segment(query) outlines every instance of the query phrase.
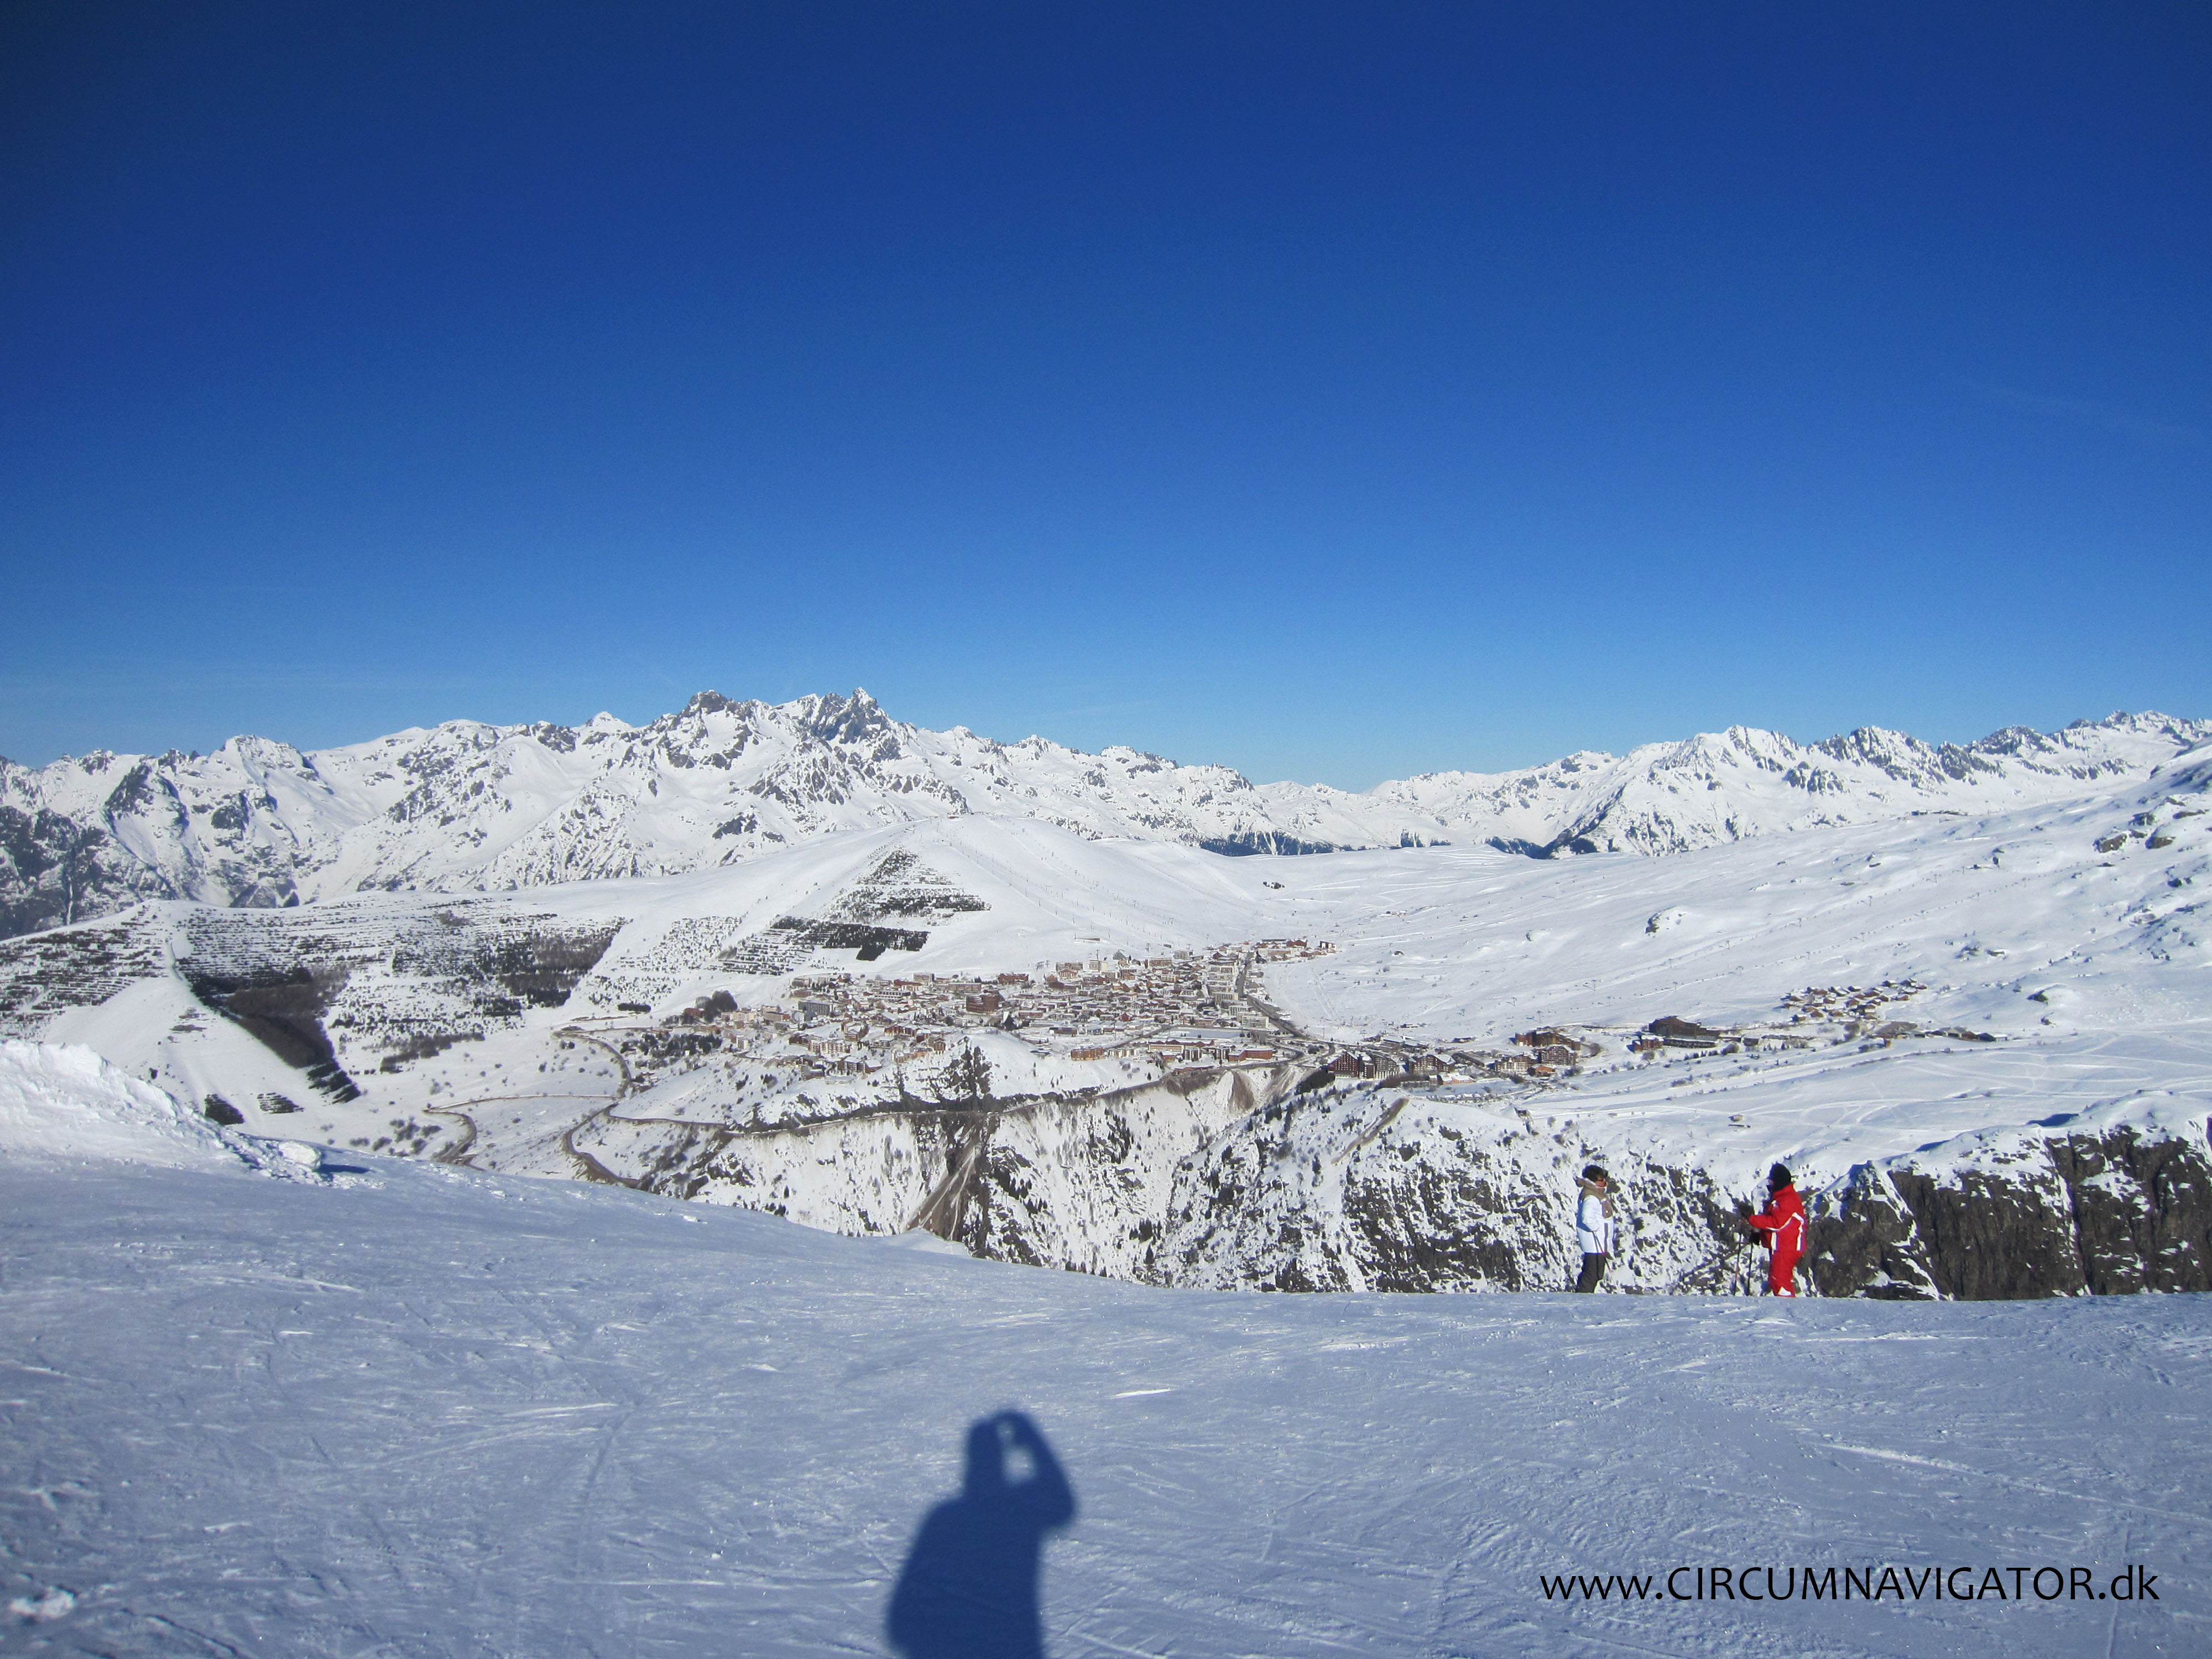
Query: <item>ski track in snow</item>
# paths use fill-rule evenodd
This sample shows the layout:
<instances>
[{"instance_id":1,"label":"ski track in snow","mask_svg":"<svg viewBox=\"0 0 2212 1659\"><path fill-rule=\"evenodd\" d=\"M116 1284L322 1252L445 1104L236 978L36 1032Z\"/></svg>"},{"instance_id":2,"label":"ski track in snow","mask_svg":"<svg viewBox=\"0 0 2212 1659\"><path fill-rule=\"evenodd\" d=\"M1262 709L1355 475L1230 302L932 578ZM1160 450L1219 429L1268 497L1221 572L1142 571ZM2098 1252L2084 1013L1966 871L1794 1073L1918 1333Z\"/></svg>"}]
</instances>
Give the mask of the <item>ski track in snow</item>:
<instances>
[{"instance_id":1,"label":"ski track in snow","mask_svg":"<svg viewBox=\"0 0 2212 1659\"><path fill-rule=\"evenodd\" d=\"M1 1596L65 1612L10 1620L7 1652L760 1656L883 1653L883 1610L919 1518L957 1486L965 1425L1001 1407L1030 1412L1058 1450L1082 1512L1047 1552L1042 1596L1050 1655L1929 1654L2202 1652L2212 1615L2212 1455L2202 1431L2212 1302L2186 1296L2017 1304L1769 1303L1739 1299L1271 1296L1165 1291L817 1234L758 1215L366 1158L339 1185L148 1164L0 1168ZM1547 1603L1539 1573L1654 1572L1678 1566L2090 1566L2104 1581L2131 1559L2160 1575L2158 1603Z\"/></svg>"}]
</instances>

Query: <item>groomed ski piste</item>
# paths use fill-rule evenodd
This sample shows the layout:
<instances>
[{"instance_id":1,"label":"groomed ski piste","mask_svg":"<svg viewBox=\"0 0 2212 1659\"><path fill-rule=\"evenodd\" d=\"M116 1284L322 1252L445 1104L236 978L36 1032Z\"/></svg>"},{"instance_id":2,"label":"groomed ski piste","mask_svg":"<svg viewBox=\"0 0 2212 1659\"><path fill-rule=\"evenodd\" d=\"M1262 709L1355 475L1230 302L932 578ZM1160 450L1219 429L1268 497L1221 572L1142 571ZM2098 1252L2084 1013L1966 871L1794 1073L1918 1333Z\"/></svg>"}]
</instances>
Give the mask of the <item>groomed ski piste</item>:
<instances>
[{"instance_id":1,"label":"groomed ski piste","mask_svg":"<svg viewBox=\"0 0 2212 1659\"><path fill-rule=\"evenodd\" d=\"M2212 1643L2212 1448L2203 1432L2212 1303L2181 1295L1970 1304L1670 1297L1285 1296L1165 1291L966 1259L934 1240L842 1238L744 1212L380 1157L323 1152L222 1129L81 1048L10 1042L0 1055L0 1401L5 1651L31 1654L647 1656L885 1654L887 1610L924 1516L959 1492L969 1426L1006 1410L1026 1413L1058 1456L1079 1513L1044 1546L1036 1589L1045 1652L1055 1656L2188 1654ZM980 1538L1021 1577L1021 1539L981 1528Z\"/></svg>"}]
</instances>

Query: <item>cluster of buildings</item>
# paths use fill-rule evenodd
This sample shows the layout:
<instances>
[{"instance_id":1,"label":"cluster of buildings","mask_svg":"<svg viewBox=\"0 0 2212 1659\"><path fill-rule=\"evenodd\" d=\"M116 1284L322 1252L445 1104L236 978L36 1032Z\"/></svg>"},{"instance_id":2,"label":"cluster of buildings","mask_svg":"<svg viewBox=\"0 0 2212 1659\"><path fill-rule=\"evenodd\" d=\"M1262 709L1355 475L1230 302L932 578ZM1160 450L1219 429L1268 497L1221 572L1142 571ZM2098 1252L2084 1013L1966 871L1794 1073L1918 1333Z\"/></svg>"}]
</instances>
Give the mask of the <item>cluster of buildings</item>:
<instances>
[{"instance_id":1,"label":"cluster of buildings","mask_svg":"<svg viewBox=\"0 0 2212 1659\"><path fill-rule=\"evenodd\" d=\"M1121 952L986 975L811 973L793 977L780 1000L747 1006L720 990L653 1024L580 1021L573 1031L621 1052L631 1090L683 1073L722 1073L730 1106L760 1115L771 1097L796 1085L826 1079L841 1108L933 1094L977 1034L993 1033L989 1058L1004 1092L1074 1091L1196 1068L1296 1065L1300 1091L1358 1079L1446 1085L1491 1079L1537 1084L1574 1077L1623 1033L1552 1024L1517 1034L1504 1051L1477 1048L1467 1038L1436 1044L1378 1036L1346 1048L1302 1033L1265 1002L1259 981L1261 964L1327 955L1334 946L1303 939L1267 939L1139 959ZM1690 1060L1810 1046L1823 1026L1828 1041L1888 1042L1911 1036L1994 1040L1985 1034L1882 1020L1886 1010L1925 988L1909 980L1873 987L1809 988L1784 999L1787 1020L1717 1028L1666 1015L1626 1036L1629 1054L1644 1060ZM1007 1075L1006 1039L1019 1042L1038 1063L1026 1081ZM836 1094L835 1084L848 1078L860 1084L852 1095Z\"/></svg>"},{"instance_id":2,"label":"cluster of buildings","mask_svg":"<svg viewBox=\"0 0 2212 1659\"><path fill-rule=\"evenodd\" d=\"M1927 988L1921 981L1911 980L1886 981L1876 986L1810 987L1784 997L1782 1005L1790 1011L1792 1024L1845 1022L1855 1027L1876 1022L1886 1005L1904 1002Z\"/></svg>"},{"instance_id":3,"label":"cluster of buildings","mask_svg":"<svg viewBox=\"0 0 2212 1659\"><path fill-rule=\"evenodd\" d=\"M717 1065L748 1062L750 1071L781 1086L807 1079L922 1073L975 1033L990 1030L1018 1039L1040 1057L1077 1062L1124 1062L1139 1071L1285 1062L1309 1055L1325 1062L1332 1051L1318 1051L1257 998L1261 964L1322 956L1334 949L1328 942L1281 938L1137 959L1124 953L1036 964L1031 970L978 975L811 974L797 975L777 1003L741 1007L728 992L714 993L651 1030L605 1031L629 1057L641 1083L657 1070L712 1054Z\"/></svg>"}]
</instances>

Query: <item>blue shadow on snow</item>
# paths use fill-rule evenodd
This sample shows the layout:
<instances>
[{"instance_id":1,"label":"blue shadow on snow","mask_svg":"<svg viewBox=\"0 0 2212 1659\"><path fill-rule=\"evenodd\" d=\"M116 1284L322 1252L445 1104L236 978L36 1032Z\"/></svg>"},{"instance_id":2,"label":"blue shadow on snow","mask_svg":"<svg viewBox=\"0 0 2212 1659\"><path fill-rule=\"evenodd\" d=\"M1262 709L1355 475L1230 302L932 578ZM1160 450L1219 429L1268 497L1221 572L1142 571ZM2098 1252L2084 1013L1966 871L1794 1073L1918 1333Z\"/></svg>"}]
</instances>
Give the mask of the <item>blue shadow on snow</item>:
<instances>
[{"instance_id":1,"label":"blue shadow on snow","mask_svg":"<svg viewBox=\"0 0 2212 1659\"><path fill-rule=\"evenodd\" d=\"M893 1650L908 1659L1044 1659L1039 1598L1040 1561L1045 1536L1076 1517L1077 1499L1054 1452L1033 1421L1023 1413L1006 1412L974 1422L967 1432L964 1484L960 1494L931 1509L918 1531L889 1604L884 1632Z\"/></svg>"}]
</instances>

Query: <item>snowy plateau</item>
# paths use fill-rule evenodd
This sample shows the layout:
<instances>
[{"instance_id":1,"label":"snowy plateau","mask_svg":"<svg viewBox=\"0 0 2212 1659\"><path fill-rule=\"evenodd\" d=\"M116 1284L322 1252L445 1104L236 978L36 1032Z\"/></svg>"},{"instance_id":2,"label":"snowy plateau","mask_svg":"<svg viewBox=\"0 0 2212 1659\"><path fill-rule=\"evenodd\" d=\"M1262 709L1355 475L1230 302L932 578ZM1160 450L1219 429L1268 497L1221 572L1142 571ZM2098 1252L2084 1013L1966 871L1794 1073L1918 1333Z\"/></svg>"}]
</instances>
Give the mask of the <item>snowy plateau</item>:
<instances>
[{"instance_id":1,"label":"snowy plateau","mask_svg":"<svg viewBox=\"0 0 2212 1659\"><path fill-rule=\"evenodd\" d=\"M1074 1513L1043 1547L1040 1626L1050 1655L2186 1653L2212 1648L2204 1296L2212 1286L2212 724L2141 714L1942 748L1874 731L1809 746L1747 729L1501 775L1434 775L1357 794L900 725L861 694L771 707L707 696L650 726L446 726L313 755L244 738L207 757L93 756L0 777L9 938L0 940L1 1650L53 1653L644 1655L986 1652L893 1617L963 1480L963 1444L1018 1410L1042 1436L1017 1494L1064 1470ZM1735 1218L1778 1158L1795 1170L1812 1219L1797 1301L1768 1301ZM1674 1569L1852 1573L1923 1588L1843 1600L1668 1595ZM1571 1298L1573 1176L1593 1160L1614 1175L1619 1239L1602 1296ZM1650 1595L1559 1583L1656 1574Z\"/></svg>"}]
</instances>

